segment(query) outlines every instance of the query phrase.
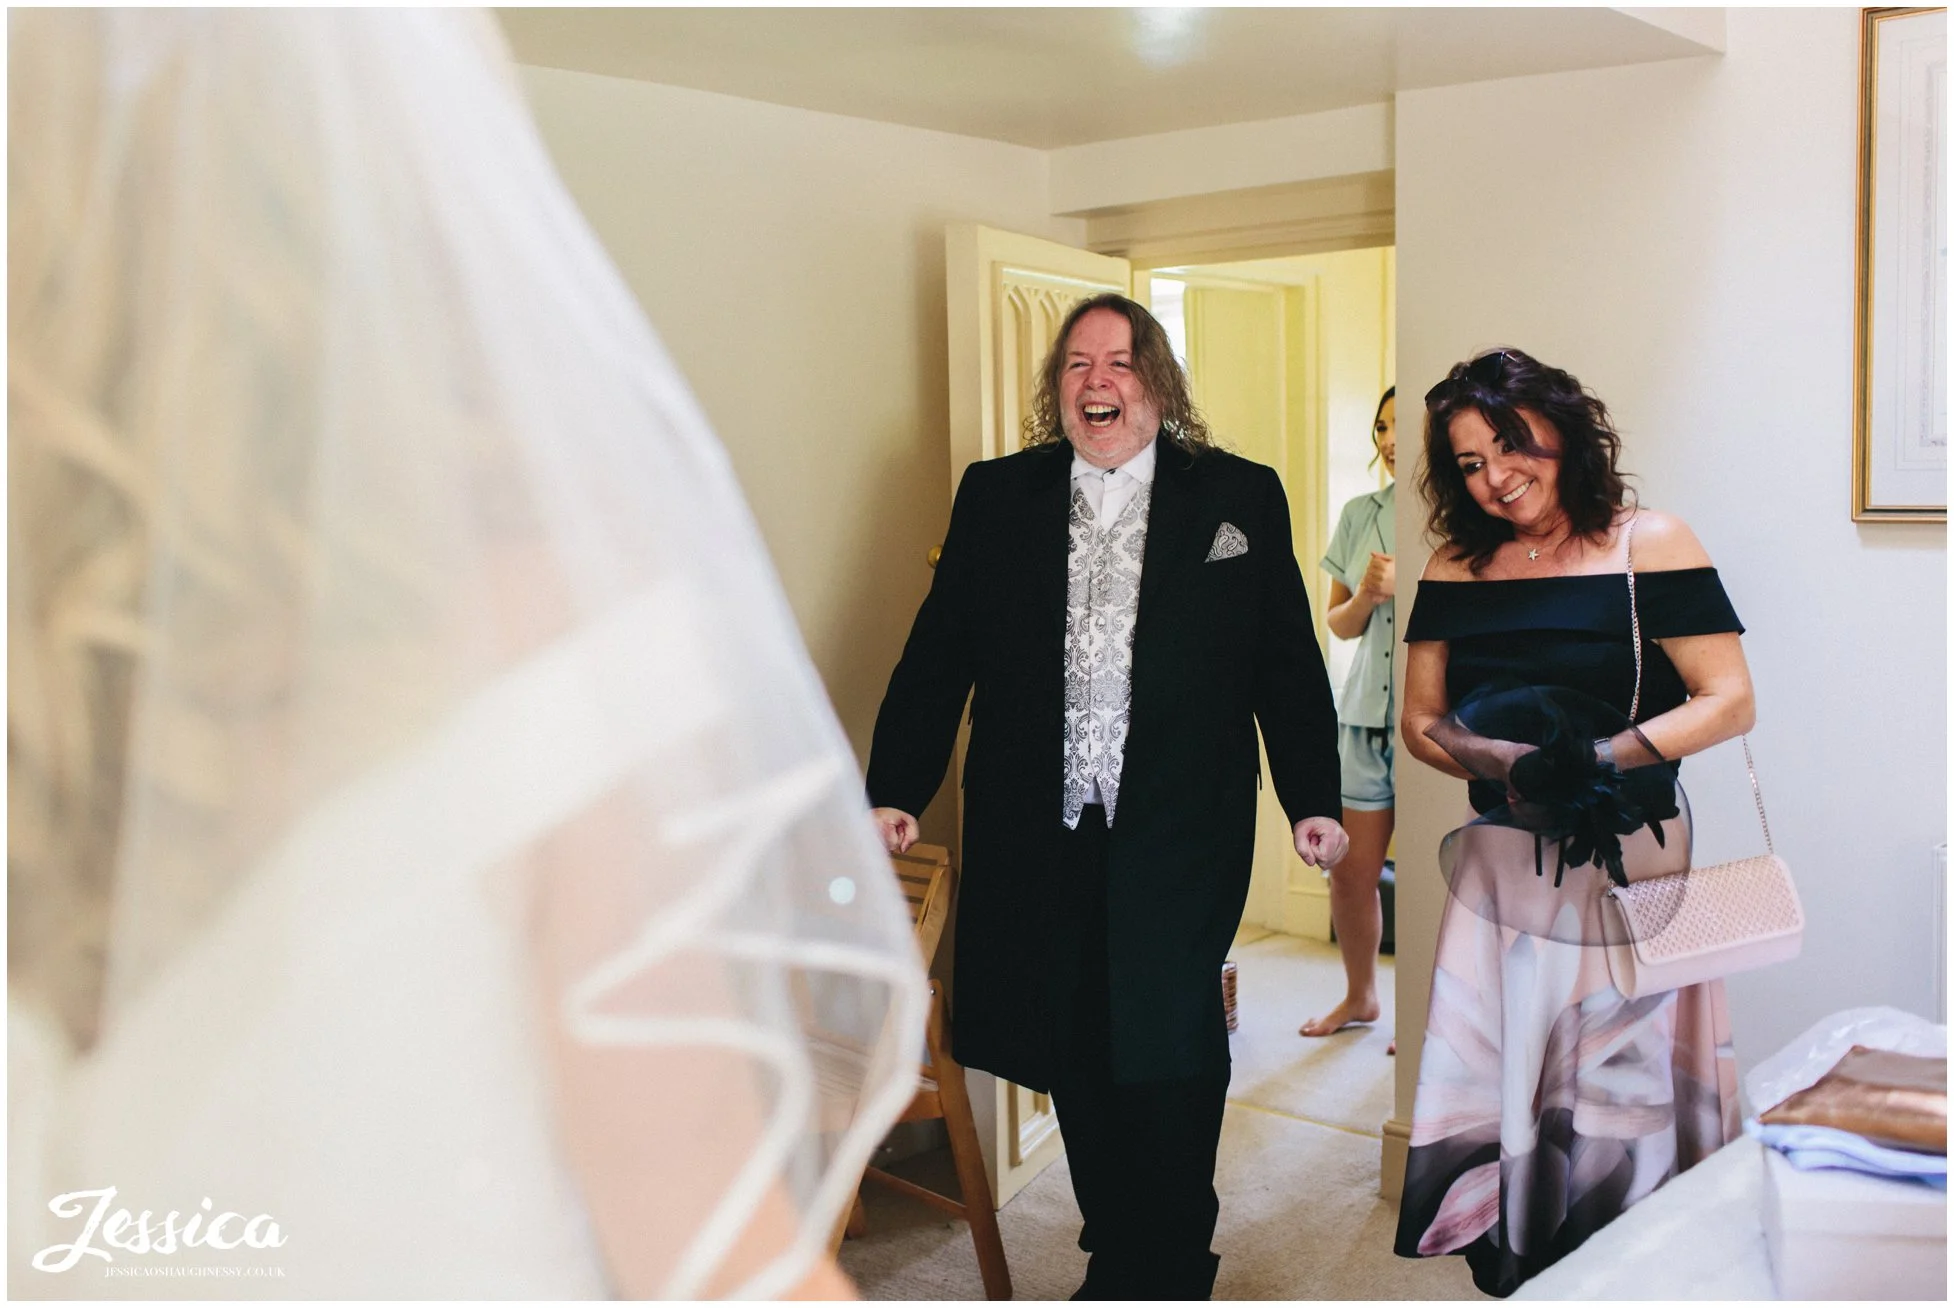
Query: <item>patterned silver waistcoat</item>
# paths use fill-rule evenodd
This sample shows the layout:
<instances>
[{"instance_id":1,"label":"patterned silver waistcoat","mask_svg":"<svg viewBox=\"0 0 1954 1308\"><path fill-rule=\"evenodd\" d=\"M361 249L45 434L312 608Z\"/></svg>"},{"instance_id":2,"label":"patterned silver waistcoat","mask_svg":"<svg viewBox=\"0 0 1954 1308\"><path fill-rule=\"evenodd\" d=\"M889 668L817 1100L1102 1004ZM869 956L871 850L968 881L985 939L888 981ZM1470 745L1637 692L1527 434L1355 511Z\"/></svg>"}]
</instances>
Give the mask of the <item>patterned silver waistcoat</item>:
<instances>
[{"instance_id":1,"label":"patterned silver waistcoat","mask_svg":"<svg viewBox=\"0 0 1954 1308\"><path fill-rule=\"evenodd\" d=\"M1141 486L1110 528L1100 532L1087 496L1075 486L1070 506L1067 605L1064 652L1064 756L1063 820L1068 828L1076 828L1092 780L1097 780L1109 827L1114 819L1130 715L1133 643L1151 492L1151 484Z\"/></svg>"}]
</instances>

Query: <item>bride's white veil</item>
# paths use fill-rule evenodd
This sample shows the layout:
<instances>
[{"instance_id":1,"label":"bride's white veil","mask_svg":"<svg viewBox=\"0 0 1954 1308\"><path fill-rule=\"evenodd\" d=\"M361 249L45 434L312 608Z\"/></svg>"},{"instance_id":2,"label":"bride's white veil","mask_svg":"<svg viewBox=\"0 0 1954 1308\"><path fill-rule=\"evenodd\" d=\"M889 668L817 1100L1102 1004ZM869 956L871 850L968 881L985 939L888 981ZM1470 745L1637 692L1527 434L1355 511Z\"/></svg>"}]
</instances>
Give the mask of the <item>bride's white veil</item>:
<instances>
[{"instance_id":1,"label":"bride's white veil","mask_svg":"<svg viewBox=\"0 0 1954 1308\"><path fill-rule=\"evenodd\" d=\"M9 17L9 855L13 1294L117 1295L92 1254L65 1274L27 1267L29 1256L78 1229L47 1209L55 1192L113 1186L128 1209L269 1213L286 1244L227 1256L278 1264L278 1280L122 1285L120 1293L445 1297L602 1293L777 1295L812 1268L871 1149L912 1093L924 995L904 904L865 816L858 776L721 447L550 165L492 21L459 11L13 11ZM173 1261L110 1251L116 1267Z\"/></svg>"}]
</instances>

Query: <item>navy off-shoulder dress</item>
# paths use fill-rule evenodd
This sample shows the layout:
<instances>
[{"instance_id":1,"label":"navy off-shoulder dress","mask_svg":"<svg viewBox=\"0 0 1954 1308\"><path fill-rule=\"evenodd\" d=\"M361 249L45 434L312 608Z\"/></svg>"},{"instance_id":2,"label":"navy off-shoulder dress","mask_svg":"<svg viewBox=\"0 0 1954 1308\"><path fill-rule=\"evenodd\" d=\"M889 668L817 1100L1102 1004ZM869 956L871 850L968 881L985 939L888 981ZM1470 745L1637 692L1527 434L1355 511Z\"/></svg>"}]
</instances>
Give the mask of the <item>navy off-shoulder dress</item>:
<instances>
[{"instance_id":1,"label":"navy off-shoulder dress","mask_svg":"<svg viewBox=\"0 0 1954 1308\"><path fill-rule=\"evenodd\" d=\"M1535 842L1525 834L1474 822L1448 835L1442 857L1451 885L1440 926L1396 1250L1403 1257L1463 1253L1481 1290L1502 1297L1567 1253L1629 1206L1733 1137L1738 1127L1727 1009L1720 981L1629 1001L1612 986L1599 948L1599 898L1608 883L1599 867L1569 868L1559 884L1541 874ZM1565 688L1627 714L1636 677L1628 589L1622 573L1511 580L1420 583L1404 639L1446 643L1446 691L1453 707L1494 682ZM1641 721L1684 703L1686 688L1656 639L1743 631L1714 568L1636 573L1645 646ZM1504 800L1504 788L1474 782L1472 804L1481 814ZM1479 889L1469 899L1458 889L1469 880Z\"/></svg>"}]
</instances>

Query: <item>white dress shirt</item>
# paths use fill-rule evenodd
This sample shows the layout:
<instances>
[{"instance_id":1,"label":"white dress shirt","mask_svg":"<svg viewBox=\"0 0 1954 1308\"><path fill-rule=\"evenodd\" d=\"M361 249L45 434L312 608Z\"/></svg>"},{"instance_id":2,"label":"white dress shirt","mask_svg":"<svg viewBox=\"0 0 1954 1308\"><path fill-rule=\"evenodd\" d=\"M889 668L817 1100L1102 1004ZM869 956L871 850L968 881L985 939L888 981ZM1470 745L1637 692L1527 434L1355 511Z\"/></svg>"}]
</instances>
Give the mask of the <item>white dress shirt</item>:
<instances>
[{"instance_id":1,"label":"white dress shirt","mask_svg":"<svg viewBox=\"0 0 1954 1308\"><path fill-rule=\"evenodd\" d=\"M1124 463L1113 469L1100 469L1076 454L1071 468L1071 484L1084 493L1100 530L1116 521L1140 486L1151 484L1154 476L1158 437Z\"/></svg>"}]
</instances>

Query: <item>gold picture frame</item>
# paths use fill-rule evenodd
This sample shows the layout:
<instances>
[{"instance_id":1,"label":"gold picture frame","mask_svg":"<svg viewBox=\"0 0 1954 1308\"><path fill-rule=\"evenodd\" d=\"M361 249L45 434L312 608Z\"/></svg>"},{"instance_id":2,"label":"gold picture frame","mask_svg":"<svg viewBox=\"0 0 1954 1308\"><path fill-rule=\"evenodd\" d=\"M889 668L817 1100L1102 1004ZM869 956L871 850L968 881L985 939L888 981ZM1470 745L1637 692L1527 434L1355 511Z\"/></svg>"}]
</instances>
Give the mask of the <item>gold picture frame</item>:
<instances>
[{"instance_id":1,"label":"gold picture frame","mask_svg":"<svg viewBox=\"0 0 1954 1308\"><path fill-rule=\"evenodd\" d=\"M1878 8L1862 10L1852 517L1855 521L1946 522L1946 12L1944 8Z\"/></svg>"}]
</instances>

